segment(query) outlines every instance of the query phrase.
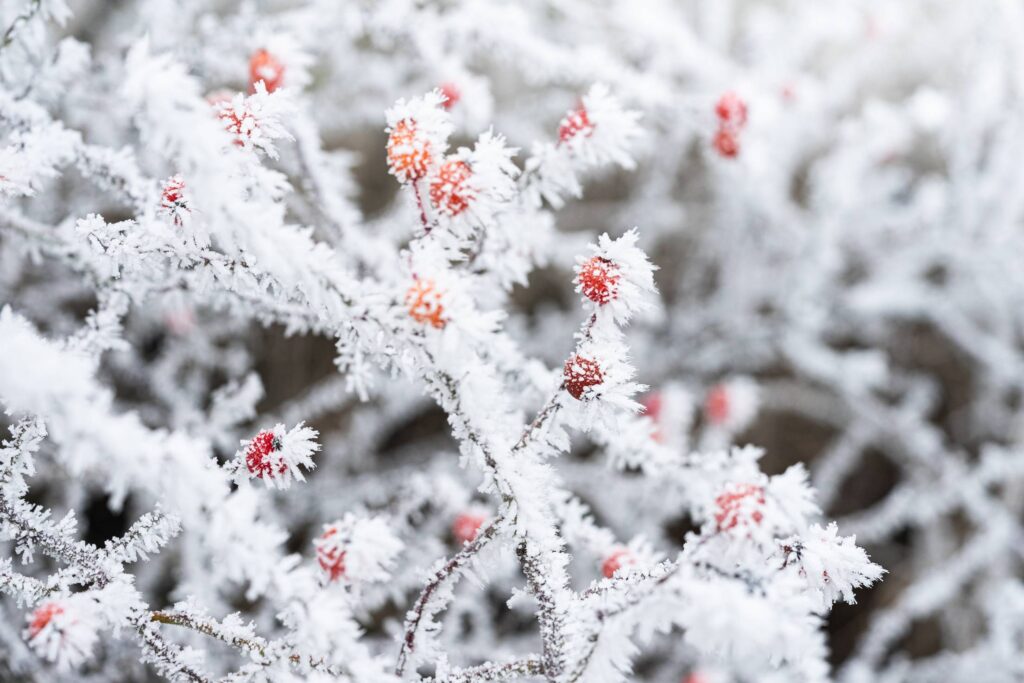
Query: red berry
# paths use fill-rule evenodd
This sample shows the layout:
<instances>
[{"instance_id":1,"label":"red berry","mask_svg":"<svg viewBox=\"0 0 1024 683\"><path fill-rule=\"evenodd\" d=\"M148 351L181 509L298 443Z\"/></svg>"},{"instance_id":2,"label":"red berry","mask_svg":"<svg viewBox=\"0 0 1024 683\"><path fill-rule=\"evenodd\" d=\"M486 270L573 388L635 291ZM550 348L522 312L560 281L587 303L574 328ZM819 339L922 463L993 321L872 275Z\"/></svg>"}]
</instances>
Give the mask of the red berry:
<instances>
[{"instance_id":1,"label":"red berry","mask_svg":"<svg viewBox=\"0 0 1024 683\"><path fill-rule=\"evenodd\" d=\"M710 423L717 425L721 425L729 419L731 406L728 388L722 384L718 384L711 388L706 396L704 408L705 416Z\"/></svg>"},{"instance_id":2,"label":"red berry","mask_svg":"<svg viewBox=\"0 0 1024 683\"><path fill-rule=\"evenodd\" d=\"M764 487L752 484L738 484L732 486L717 497L715 501L717 508L715 516L716 523L719 530L729 530L741 523L747 524L751 521L755 524L760 524L763 519L763 513L757 508L765 504ZM749 517L744 519L743 512L749 510Z\"/></svg>"},{"instance_id":3,"label":"red berry","mask_svg":"<svg viewBox=\"0 0 1024 683\"><path fill-rule=\"evenodd\" d=\"M180 175L175 175L167 180L163 186L161 200L161 207L167 214L171 216L173 221L176 226L182 226L184 219L184 214L191 213L184 195L185 188L185 184Z\"/></svg>"},{"instance_id":4,"label":"red berry","mask_svg":"<svg viewBox=\"0 0 1024 683\"><path fill-rule=\"evenodd\" d=\"M727 158L735 158L739 152L739 145L737 133L727 126L721 126L714 136L713 145L720 155Z\"/></svg>"},{"instance_id":5,"label":"red berry","mask_svg":"<svg viewBox=\"0 0 1024 683\"><path fill-rule=\"evenodd\" d=\"M563 376L565 387L569 394L578 400L582 400L586 388L599 385L603 382L603 374L597 362L575 354L566 361Z\"/></svg>"},{"instance_id":6,"label":"red berry","mask_svg":"<svg viewBox=\"0 0 1024 683\"><path fill-rule=\"evenodd\" d=\"M407 291L405 300L411 317L416 321L423 324L429 324L438 329L444 328L446 321L444 315L444 308L441 300L442 292L438 291L433 280L417 278Z\"/></svg>"},{"instance_id":7,"label":"red berry","mask_svg":"<svg viewBox=\"0 0 1024 683\"><path fill-rule=\"evenodd\" d=\"M250 442L246 451L246 464L249 472L260 478L275 476L272 454L281 449L282 445L279 437L276 437L272 431L262 430ZM284 474L287 470L287 466L284 462L280 462L277 467L277 474Z\"/></svg>"},{"instance_id":8,"label":"red berry","mask_svg":"<svg viewBox=\"0 0 1024 683\"><path fill-rule=\"evenodd\" d=\"M40 606L32 613L28 631L29 638L34 638L47 626L54 617L64 613L64 609L58 604L51 601Z\"/></svg>"},{"instance_id":9,"label":"red berry","mask_svg":"<svg viewBox=\"0 0 1024 683\"><path fill-rule=\"evenodd\" d=\"M715 110L717 116L722 124L731 127L735 130L742 128L747 123L747 104L735 93L730 91L723 94L716 103Z\"/></svg>"},{"instance_id":10,"label":"red berry","mask_svg":"<svg viewBox=\"0 0 1024 683\"><path fill-rule=\"evenodd\" d=\"M486 520L483 516L470 513L461 513L455 519L452 526L452 533L456 540L461 543L467 543L474 540L480 528Z\"/></svg>"},{"instance_id":11,"label":"red berry","mask_svg":"<svg viewBox=\"0 0 1024 683\"><path fill-rule=\"evenodd\" d=\"M283 64L272 54L264 49L259 49L251 56L249 66L249 75L250 92L255 92L255 84L262 80L268 93L272 93L282 84L285 70Z\"/></svg>"},{"instance_id":12,"label":"red berry","mask_svg":"<svg viewBox=\"0 0 1024 683\"><path fill-rule=\"evenodd\" d=\"M635 560L628 549L619 549L614 551L606 558L602 564L602 575L606 578L612 578L622 567L634 564Z\"/></svg>"},{"instance_id":13,"label":"red berry","mask_svg":"<svg viewBox=\"0 0 1024 683\"><path fill-rule=\"evenodd\" d=\"M418 133L415 121L411 119L403 119L391 129L387 146L387 161L392 173L402 182L418 180L426 175L432 159L429 141Z\"/></svg>"},{"instance_id":14,"label":"red berry","mask_svg":"<svg viewBox=\"0 0 1024 683\"><path fill-rule=\"evenodd\" d=\"M641 402L644 408L644 415L650 418L655 423L656 427L652 434L653 440L659 443L664 442L664 436L658 424L662 408L663 401L661 392L652 392L644 397Z\"/></svg>"},{"instance_id":15,"label":"red berry","mask_svg":"<svg viewBox=\"0 0 1024 683\"><path fill-rule=\"evenodd\" d=\"M461 92L457 85L451 82L446 82L441 84L440 89L446 100L442 105L444 109L449 110L459 102L461 98Z\"/></svg>"},{"instance_id":16,"label":"red berry","mask_svg":"<svg viewBox=\"0 0 1024 683\"><path fill-rule=\"evenodd\" d=\"M345 562L346 552L340 549L336 544L329 542L330 538L336 534L337 530L333 527L328 529L320 536L319 541L315 544L318 564L327 574L329 581L335 581L345 576L346 567Z\"/></svg>"},{"instance_id":17,"label":"red berry","mask_svg":"<svg viewBox=\"0 0 1024 683\"><path fill-rule=\"evenodd\" d=\"M470 202L474 197L472 190L467 186L472 173L468 164L461 160L451 159L442 164L437 174L430 184L429 195L433 206L446 215L454 217L468 208Z\"/></svg>"},{"instance_id":18,"label":"red berry","mask_svg":"<svg viewBox=\"0 0 1024 683\"><path fill-rule=\"evenodd\" d=\"M684 683L708 683L707 678L698 672L693 672L684 679Z\"/></svg>"},{"instance_id":19,"label":"red berry","mask_svg":"<svg viewBox=\"0 0 1024 683\"><path fill-rule=\"evenodd\" d=\"M587 136L591 135L594 129L593 125L590 121L585 107L581 104L577 109L567 113L560 123L559 130L559 138L561 142L567 142L571 139L580 134Z\"/></svg>"},{"instance_id":20,"label":"red berry","mask_svg":"<svg viewBox=\"0 0 1024 683\"><path fill-rule=\"evenodd\" d=\"M581 292L589 299L601 305L606 304L618 296L618 284L620 280L619 268L610 260L596 255L580 266L577 277Z\"/></svg>"}]
</instances>

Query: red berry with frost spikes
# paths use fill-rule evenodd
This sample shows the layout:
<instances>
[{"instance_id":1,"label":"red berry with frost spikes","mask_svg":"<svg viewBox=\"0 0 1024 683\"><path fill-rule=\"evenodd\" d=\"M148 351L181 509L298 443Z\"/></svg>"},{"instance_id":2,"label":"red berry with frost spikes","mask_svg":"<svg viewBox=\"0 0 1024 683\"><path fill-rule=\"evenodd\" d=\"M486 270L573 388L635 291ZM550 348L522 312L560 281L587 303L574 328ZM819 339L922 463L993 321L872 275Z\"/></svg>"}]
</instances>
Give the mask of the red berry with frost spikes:
<instances>
[{"instance_id":1,"label":"red berry with frost spikes","mask_svg":"<svg viewBox=\"0 0 1024 683\"><path fill-rule=\"evenodd\" d=\"M54 617L64 613L64 609L58 604L54 602L49 602L42 605L33 611L28 629L29 638L34 638L44 629L45 629Z\"/></svg>"},{"instance_id":2,"label":"red berry with frost spikes","mask_svg":"<svg viewBox=\"0 0 1024 683\"><path fill-rule=\"evenodd\" d=\"M163 186L161 200L161 208L170 216L177 227L183 225L183 214L190 213L184 194L185 190L185 185L184 181L180 175L175 175L168 179Z\"/></svg>"},{"instance_id":3,"label":"red berry with frost spikes","mask_svg":"<svg viewBox=\"0 0 1024 683\"><path fill-rule=\"evenodd\" d=\"M589 387L600 385L603 381L603 374L598 363L590 359L575 354L566 361L563 376L565 387L569 394L578 400L582 400L585 390Z\"/></svg>"},{"instance_id":4,"label":"red berry with frost spikes","mask_svg":"<svg viewBox=\"0 0 1024 683\"><path fill-rule=\"evenodd\" d=\"M612 578L622 567L634 564L634 559L631 552L626 549L619 549L612 552L604 561L601 568L602 574L605 578Z\"/></svg>"},{"instance_id":5,"label":"red berry with frost spikes","mask_svg":"<svg viewBox=\"0 0 1024 683\"><path fill-rule=\"evenodd\" d=\"M445 110L451 110L461 99L461 91L455 83L449 82L443 82L439 88L446 99L442 105Z\"/></svg>"},{"instance_id":6,"label":"red berry with frost spikes","mask_svg":"<svg viewBox=\"0 0 1024 683\"><path fill-rule=\"evenodd\" d=\"M713 145L720 155L727 158L735 158L739 152L739 145L738 136L736 132L725 126L721 126L714 136Z\"/></svg>"},{"instance_id":7,"label":"red berry with frost spikes","mask_svg":"<svg viewBox=\"0 0 1024 683\"><path fill-rule=\"evenodd\" d=\"M590 300L601 305L607 304L618 296L618 284L620 280L619 268L611 261L603 257L595 256L588 260L580 266L577 277L581 292Z\"/></svg>"},{"instance_id":8,"label":"red berry with frost spikes","mask_svg":"<svg viewBox=\"0 0 1024 683\"><path fill-rule=\"evenodd\" d=\"M463 161L455 159L450 159L442 164L430 185L429 194L432 205L442 213L454 217L466 210L475 195L467 185L472 173L468 164Z\"/></svg>"},{"instance_id":9,"label":"red berry with frost spikes","mask_svg":"<svg viewBox=\"0 0 1024 683\"><path fill-rule=\"evenodd\" d=\"M337 533L335 528L328 528L320 537L321 543L316 544L317 561L322 570L328 575L329 581L333 582L345 576L346 569L345 562L346 552L342 550L336 545L325 542Z\"/></svg>"},{"instance_id":10,"label":"red berry with frost spikes","mask_svg":"<svg viewBox=\"0 0 1024 683\"><path fill-rule=\"evenodd\" d=\"M706 418L709 422L716 425L720 425L724 423L729 419L731 406L728 388L722 384L718 384L711 388L708 393L705 400L704 410Z\"/></svg>"},{"instance_id":11,"label":"red berry with frost spikes","mask_svg":"<svg viewBox=\"0 0 1024 683\"><path fill-rule=\"evenodd\" d=\"M461 543L467 543L474 540L480 528L486 520L483 516L470 513L461 513L455 519L452 526L452 533L456 540Z\"/></svg>"},{"instance_id":12,"label":"red berry with frost spikes","mask_svg":"<svg viewBox=\"0 0 1024 683\"><path fill-rule=\"evenodd\" d=\"M431 279L417 278L407 291L405 300L408 307L409 315L416 321L423 324L429 324L438 329L444 328L446 324L445 311L441 301L442 294Z\"/></svg>"},{"instance_id":13,"label":"red berry with frost spikes","mask_svg":"<svg viewBox=\"0 0 1024 683\"><path fill-rule=\"evenodd\" d=\"M256 83L262 80L268 93L274 92L283 82L285 69L283 64L271 53L265 49L259 49L251 56L249 66L249 78L250 92L255 92Z\"/></svg>"},{"instance_id":14,"label":"red berry with frost spikes","mask_svg":"<svg viewBox=\"0 0 1024 683\"><path fill-rule=\"evenodd\" d=\"M747 519L758 525L763 521L763 515L759 508L765 504L764 488L754 484L739 484L730 487L715 499L717 509L715 516L717 526L720 531L732 529L742 522L747 524Z\"/></svg>"},{"instance_id":15,"label":"red berry with frost spikes","mask_svg":"<svg viewBox=\"0 0 1024 683\"><path fill-rule=\"evenodd\" d=\"M427 173L431 163L432 155L430 143L425 137L418 132L415 121L411 119L404 119L396 124L389 132L389 139L387 145L387 161L391 171L400 182L416 181L424 177Z\"/></svg>"},{"instance_id":16,"label":"red berry with frost spikes","mask_svg":"<svg viewBox=\"0 0 1024 683\"><path fill-rule=\"evenodd\" d=\"M273 454L282 448L281 439L270 430L262 430L252 439L246 450L246 464L249 472L260 478L268 477L273 478L275 474L273 460ZM287 466L284 462L280 462L277 467L276 474L284 474L287 470Z\"/></svg>"},{"instance_id":17,"label":"red berry with frost spikes","mask_svg":"<svg viewBox=\"0 0 1024 683\"><path fill-rule=\"evenodd\" d=\"M747 105L736 93L731 91L723 94L716 103L715 110L717 116L722 124L731 127L736 130L741 128L747 123Z\"/></svg>"},{"instance_id":18,"label":"red berry with frost spikes","mask_svg":"<svg viewBox=\"0 0 1024 683\"><path fill-rule=\"evenodd\" d=\"M587 136L591 135L594 129L594 125L590 122L588 112L582 104L577 109L567 113L560 123L559 130L559 140L564 143L581 134Z\"/></svg>"}]
</instances>

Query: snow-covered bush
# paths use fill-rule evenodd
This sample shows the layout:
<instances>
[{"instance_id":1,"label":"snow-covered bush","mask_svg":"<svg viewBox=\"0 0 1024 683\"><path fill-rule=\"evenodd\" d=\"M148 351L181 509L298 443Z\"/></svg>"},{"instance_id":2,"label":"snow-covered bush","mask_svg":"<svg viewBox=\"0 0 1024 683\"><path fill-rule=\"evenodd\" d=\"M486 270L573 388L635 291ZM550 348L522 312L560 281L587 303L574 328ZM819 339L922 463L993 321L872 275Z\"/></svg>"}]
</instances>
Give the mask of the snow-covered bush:
<instances>
[{"instance_id":1,"label":"snow-covered bush","mask_svg":"<svg viewBox=\"0 0 1024 683\"><path fill-rule=\"evenodd\" d=\"M1015 55L1024 47L1024 13L1009 3L858 2L445 2L0 0L0 399L9 433L0 450L0 677L30 681L497 681L845 681L1020 680L1024 611L1020 558L1024 367L1017 268L1023 214L1012 175L1024 138ZM908 643L924 623L936 625L931 649ZM848 609L873 584L869 606Z\"/></svg>"}]
</instances>

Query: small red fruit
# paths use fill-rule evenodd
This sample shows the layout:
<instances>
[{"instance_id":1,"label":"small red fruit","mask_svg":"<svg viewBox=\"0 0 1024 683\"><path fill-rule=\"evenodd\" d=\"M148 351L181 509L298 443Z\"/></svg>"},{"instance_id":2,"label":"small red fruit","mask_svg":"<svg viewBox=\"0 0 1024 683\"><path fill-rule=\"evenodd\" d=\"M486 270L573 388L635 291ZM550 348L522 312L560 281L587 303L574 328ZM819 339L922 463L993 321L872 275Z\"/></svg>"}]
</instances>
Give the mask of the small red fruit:
<instances>
[{"instance_id":1,"label":"small red fruit","mask_svg":"<svg viewBox=\"0 0 1024 683\"><path fill-rule=\"evenodd\" d=\"M445 110L449 110L457 104L461 98L461 92L457 85L451 82L446 82L441 84L440 89L446 100L442 105Z\"/></svg>"},{"instance_id":2,"label":"small red fruit","mask_svg":"<svg viewBox=\"0 0 1024 683\"><path fill-rule=\"evenodd\" d=\"M606 304L618 296L618 284L620 280L619 268L610 260L596 255L580 266L577 277L581 292L589 299L601 305Z\"/></svg>"},{"instance_id":3,"label":"small red fruit","mask_svg":"<svg viewBox=\"0 0 1024 683\"><path fill-rule=\"evenodd\" d=\"M461 513L455 519L452 526L452 533L456 540L461 543L467 543L474 540L480 528L486 520L483 516L470 513Z\"/></svg>"},{"instance_id":4,"label":"small red fruit","mask_svg":"<svg viewBox=\"0 0 1024 683\"><path fill-rule=\"evenodd\" d=\"M717 507L715 518L718 529L722 531L731 529L741 523L748 524L748 520L759 525L763 519L763 514L758 508L766 503L763 487L752 484L738 484L730 487L716 498L715 502ZM745 519L743 515L744 511L749 511L749 517Z\"/></svg>"},{"instance_id":5,"label":"small red fruit","mask_svg":"<svg viewBox=\"0 0 1024 683\"><path fill-rule=\"evenodd\" d=\"M281 449L282 445L279 437L275 436L273 432L268 430L261 430L252 440L246 450L246 464L249 472L260 478L268 477L273 478L275 474L272 454ZM277 474L284 474L287 470L287 466L284 462L280 462L277 467Z\"/></svg>"},{"instance_id":6,"label":"small red fruit","mask_svg":"<svg viewBox=\"0 0 1024 683\"><path fill-rule=\"evenodd\" d=\"M405 300L408 307L409 315L416 321L423 324L429 324L438 329L444 328L446 322L444 308L442 304L442 292L438 291L434 282L428 279L417 278L407 291Z\"/></svg>"},{"instance_id":7,"label":"small red fruit","mask_svg":"<svg viewBox=\"0 0 1024 683\"><path fill-rule=\"evenodd\" d=\"M330 538L336 534L337 530L333 527L326 530L320 537L316 544L317 561L322 570L327 573L329 581L335 581L345 576L346 569L345 562L346 552L340 549L336 544L329 542Z\"/></svg>"},{"instance_id":8,"label":"small red fruit","mask_svg":"<svg viewBox=\"0 0 1024 683\"><path fill-rule=\"evenodd\" d=\"M590 359L574 354L565 363L563 376L565 387L569 394L578 400L582 400L586 388L599 385L603 382L603 375L598 363Z\"/></svg>"},{"instance_id":9,"label":"small red fruit","mask_svg":"<svg viewBox=\"0 0 1024 683\"><path fill-rule=\"evenodd\" d=\"M44 629L45 629L54 617L64 613L64 609L58 604L51 601L40 606L32 613L28 631L29 638L34 638Z\"/></svg>"},{"instance_id":10,"label":"small red fruit","mask_svg":"<svg viewBox=\"0 0 1024 683\"><path fill-rule=\"evenodd\" d=\"M577 109L567 113L560 123L559 130L559 140L564 143L581 134L587 136L592 134L594 127L590 120L585 107L581 104Z\"/></svg>"},{"instance_id":11,"label":"small red fruit","mask_svg":"<svg viewBox=\"0 0 1024 683\"><path fill-rule=\"evenodd\" d=\"M716 425L720 425L724 423L729 419L731 410L730 400L728 388L725 385L719 384L711 388L706 396L704 408L705 416L709 422Z\"/></svg>"},{"instance_id":12,"label":"small red fruit","mask_svg":"<svg viewBox=\"0 0 1024 683\"><path fill-rule=\"evenodd\" d=\"M432 205L442 213L453 217L465 211L474 197L474 192L467 186L472 173L468 164L461 160L451 159L442 164L437 174L430 184L429 194Z\"/></svg>"},{"instance_id":13,"label":"small red fruit","mask_svg":"<svg viewBox=\"0 0 1024 683\"><path fill-rule=\"evenodd\" d=\"M163 186L161 198L161 207L172 219L174 224L180 227L184 221L184 214L191 213L185 198L185 185L184 181L180 175L175 175L167 180Z\"/></svg>"},{"instance_id":14,"label":"small red fruit","mask_svg":"<svg viewBox=\"0 0 1024 683\"><path fill-rule=\"evenodd\" d=\"M631 565L635 563L632 553L627 549L619 549L614 551L606 558L602 564L602 575L606 578L611 578L623 567Z\"/></svg>"},{"instance_id":15,"label":"small red fruit","mask_svg":"<svg viewBox=\"0 0 1024 683\"><path fill-rule=\"evenodd\" d=\"M715 110L717 116L722 124L731 127L736 130L742 128L747 123L747 105L736 93L731 91L723 94L716 103Z\"/></svg>"},{"instance_id":16,"label":"small red fruit","mask_svg":"<svg viewBox=\"0 0 1024 683\"><path fill-rule=\"evenodd\" d=\"M425 176L430 166L432 155L429 142L418 132L416 124L412 119L402 119L391 129L387 146L387 161L391 171L401 182L416 181Z\"/></svg>"},{"instance_id":17,"label":"small red fruit","mask_svg":"<svg viewBox=\"0 0 1024 683\"><path fill-rule=\"evenodd\" d=\"M274 92L283 82L285 69L282 63L272 54L264 49L259 49L250 58L249 70L250 92L255 92L255 84L262 80L268 93Z\"/></svg>"},{"instance_id":18,"label":"small red fruit","mask_svg":"<svg viewBox=\"0 0 1024 683\"><path fill-rule=\"evenodd\" d=\"M729 127L723 126L718 129L714 137L713 145L720 155L727 158L735 158L739 152L739 143L737 133Z\"/></svg>"}]
</instances>

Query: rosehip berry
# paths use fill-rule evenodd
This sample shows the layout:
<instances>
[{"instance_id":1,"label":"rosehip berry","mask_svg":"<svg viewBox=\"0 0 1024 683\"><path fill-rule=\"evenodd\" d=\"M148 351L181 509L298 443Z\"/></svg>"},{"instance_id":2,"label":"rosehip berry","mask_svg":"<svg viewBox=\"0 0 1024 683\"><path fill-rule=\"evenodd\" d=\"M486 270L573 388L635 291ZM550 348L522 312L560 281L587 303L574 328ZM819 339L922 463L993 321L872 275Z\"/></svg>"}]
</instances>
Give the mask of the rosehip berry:
<instances>
[{"instance_id":1,"label":"rosehip berry","mask_svg":"<svg viewBox=\"0 0 1024 683\"><path fill-rule=\"evenodd\" d=\"M432 156L429 141L418 132L415 121L408 119L404 119L394 126L390 133L387 145L387 161L391 171L401 182L418 181L426 175L430 165Z\"/></svg>"},{"instance_id":2,"label":"rosehip berry","mask_svg":"<svg viewBox=\"0 0 1024 683\"><path fill-rule=\"evenodd\" d=\"M602 564L602 575L606 578L612 578L621 568L635 564L635 559L630 551L626 549L619 549L614 551L606 558Z\"/></svg>"},{"instance_id":3,"label":"rosehip berry","mask_svg":"<svg viewBox=\"0 0 1024 683\"><path fill-rule=\"evenodd\" d=\"M577 277L581 292L590 300L601 305L606 304L617 297L620 278L619 269L611 260L596 255L581 265L578 272Z\"/></svg>"},{"instance_id":4,"label":"rosehip berry","mask_svg":"<svg viewBox=\"0 0 1024 683\"><path fill-rule=\"evenodd\" d=\"M730 91L723 94L716 103L715 110L717 116L722 124L731 127L736 130L741 128L747 123L747 104L735 93Z\"/></svg>"},{"instance_id":5,"label":"rosehip berry","mask_svg":"<svg viewBox=\"0 0 1024 683\"><path fill-rule=\"evenodd\" d=\"M467 543L474 540L480 528L486 520L483 516L470 513L461 513L455 519L452 526L452 533L456 540L461 543Z\"/></svg>"},{"instance_id":6,"label":"rosehip berry","mask_svg":"<svg viewBox=\"0 0 1024 683\"><path fill-rule=\"evenodd\" d=\"M474 197L474 193L468 186L468 182L472 174L470 167L463 160L451 159L442 164L437 174L430 184L429 194L432 205L442 213L453 217L465 211Z\"/></svg>"},{"instance_id":7,"label":"rosehip berry","mask_svg":"<svg viewBox=\"0 0 1024 683\"><path fill-rule=\"evenodd\" d=\"M262 80L268 93L274 92L283 82L285 69L282 63L272 54L264 49L259 49L251 56L249 66L250 80L250 92L255 92L255 84Z\"/></svg>"},{"instance_id":8,"label":"rosehip berry","mask_svg":"<svg viewBox=\"0 0 1024 683\"><path fill-rule=\"evenodd\" d=\"M319 541L315 544L318 564L328 576L329 581L335 581L345 576L346 567L345 562L346 552L330 540L338 531L334 528L329 528L320 536Z\"/></svg>"},{"instance_id":9,"label":"rosehip berry","mask_svg":"<svg viewBox=\"0 0 1024 683\"><path fill-rule=\"evenodd\" d=\"M272 456L274 452L279 451L282 446L280 438L274 435L272 431L262 430L252 440L246 450L246 464L249 472L260 478L275 476L275 470ZM287 466L283 461L277 464L276 474L284 474L287 470Z\"/></svg>"},{"instance_id":10,"label":"rosehip berry","mask_svg":"<svg viewBox=\"0 0 1024 683\"><path fill-rule=\"evenodd\" d=\"M184 215L190 212L185 196L185 185L184 181L180 175L175 175L167 180L163 186L161 198L161 208L172 218L173 222L176 226L181 226L184 221Z\"/></svg>"},{"instance_id":11,"label":"rosehip berry","mask_svg":"<svg viewBox=\"0 0 1024 683\"><path fill-rule=\"evenodd\" d=\"M732 529L741 523L746 524L752 523L759 524L763 521L763 515L759 508L765 504L764 487L752 484L738 484L731 487L717 497L715 501L717 508L715 518L718 529L722 531ZM749 512L749 517L744 517L744 511Z\"/></svg>"},{"instance_id":12,"label":"rosehip berry","mask_svg":"<svg viewBox=\"0 0 1024 683\"><path fill-rule=\"evenodd\" d=\"M599 385L603 382L603 375L598 363L590 359L573 354L565 363L563 376L565 387L569 394L578 400L582 400L586 388Z\"/></svg>"},{"instance_id":13,"label":"rosehip berry","mask_svg":"<svg viewBox=\"0 0 1024 683\"><path fill-rule=\"evenodd\" d=\"M28 629L29 638L34 638L44 629L48 626L50 622L54 617L64 613L64 609L59 604L52 602L48 602L35 609L31 616L31 620Z\"/></svg>"},{"instance_id":14,"label":"rosehip berry","mask_svg":"<svg viewBox=\"0 0 1024 683\"><path fill-rule=\"evenodd\" d=\"M457 85L451 82L444 82L439 88L444 96L446 97L446 101L442 105L444 109L449 110L457 104L461 99L461 92Z\"/></svg>"},{"instance_id":15,"label":"rosehip berry","mask_svg":"<svg viewBox=\"0 0 1024 683\"><path fill-rule=\"evenodd\" d=\"M429 324L436 328L440 329L444 327L446 323L442 301L442 292L438 291L433 280L420 278L415 280L408 290L405 299L411 317L416 321L423 324Z\"/></svg>"},{"instance_id":16,"label":"rosehip berry","mask_svg":"<svg viewBox=\"0 0 1024 683\"><path fill-rule=\"evenodd\" d=\"M581 104L577 109L567 113L560 123L559 130L559 140L564 143L581 134L587 136L591 135L594 129L593 125L590 121L585 107Z\"/></svg>"},{"instance_id":17,"label":"rosehip berry","mask_svg":"<svg viewBox=\"0 0 1024 683\"><path fill-rule=\"evenodd\" d=\"M716 425L720 425L726 422L730 416L730 400L728 388L725 385L719 384L711 388L708 393L705 400L704 411L708 422Z\"/></svg>"},{"instance_id":18,"label":"rosehip berry","mask_svg":"<svg viewBox=\"0 0 1024 683\"><path fill-rule=\"evenodd\" d=\"M739 143L737 133L728 127L723 126L718 129L714 137L713 145L720 155L727 158L735 158L739 152Z\"/></svg>"}]
</instances>

